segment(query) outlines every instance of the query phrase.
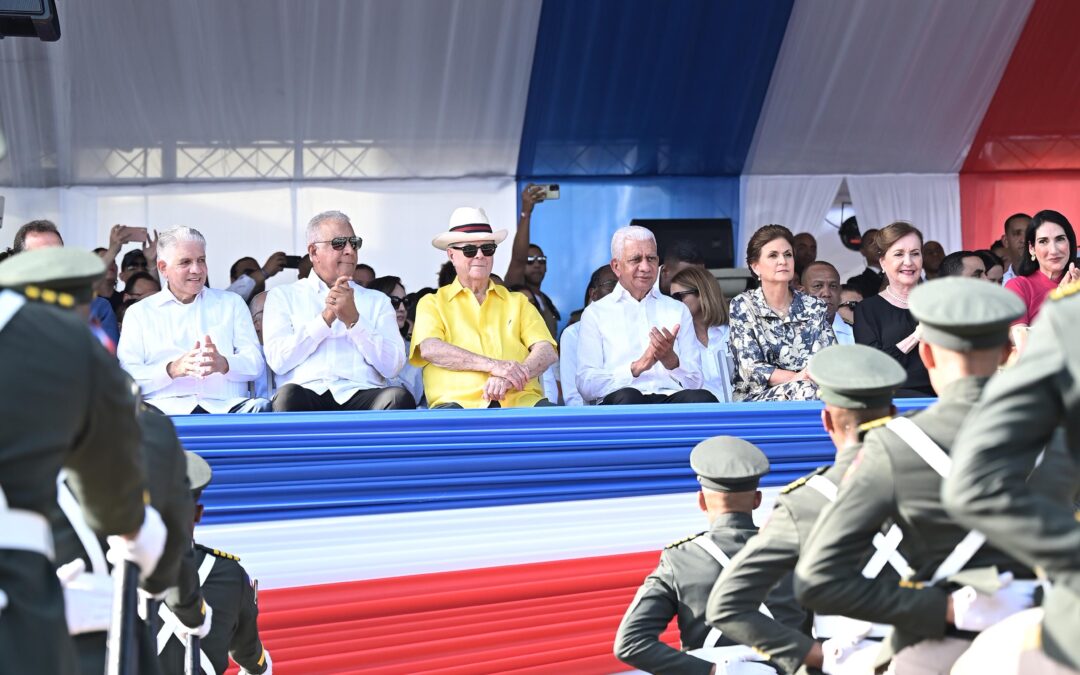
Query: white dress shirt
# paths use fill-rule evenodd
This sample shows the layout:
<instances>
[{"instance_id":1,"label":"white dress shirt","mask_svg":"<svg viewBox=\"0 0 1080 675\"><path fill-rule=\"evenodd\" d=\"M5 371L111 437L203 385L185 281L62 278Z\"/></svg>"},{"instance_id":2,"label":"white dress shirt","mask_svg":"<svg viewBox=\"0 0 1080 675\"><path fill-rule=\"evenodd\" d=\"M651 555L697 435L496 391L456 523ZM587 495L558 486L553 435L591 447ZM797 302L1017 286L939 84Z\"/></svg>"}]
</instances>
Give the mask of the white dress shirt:
<instances>
[{"instance_id":1,"label":"white dress shirt","mask_svg":"<svg viewBox=\"0 0 1080 675\"><path fill-rule=\"evenodd\" d=\"M700 389L703 382L700 358L700 344L697 340L689 310L683 303L661 294L655 286L638 302L621 284L617 284L612 293L584 308L578 337L576 382L583 401L594 402L621 388L632 387L646 394L672 394L685 389ZM679 358L679 367L669 371L659 361L635 378L631 372L631 364L642 356L650 343L649 332L654 327L673 329L677 323L680 327L674 349Z\"/></svg>"},{"instance_id":2,"label":"white dress shirt","mask_svg":"<svg viewBox=\"0 0 1080 675\"><path fill-rule=\"evenodd\" d=\"M188 304L181 303L165 285L165 289L132 305L127 311L117 353L121 365L140 385L145 400L168 415L188 414L198 405L210 413L225 413L248 398L248 383L262 375L265 367L257 337L248 308L239 295L206 287ZM230 365L227 373L214 373L204 378L185 376L172 379L167 372L167 365L195 347L196 341L203 347L207 334Z\"/></svg>"},{"instance_id":3,"label":"white dress shirt","mask_svg":"<svg viewBox=\"0 0 1080 675\"><path fill-rule=\"evenodd\" d=\"M1004 286L1004 284L1013 278L1015 278L1017 275L1011 263L1004 273L1001 281L1001 285Z\"/></svg>"},{"instance_id":4,"label":"white dress shirt","mask_svg":"<svg viewBox=\"0 0 1080 675\"><path fill-rule=\"evenodd\" d=\"M577 359L578 337L581 326L580 322L569 325L561 335L559 368L560 372L563 398L565 406L581 406L585 405L576 383L577 371Z\"/></svg>"},{"instance_id":5,"label":"white dress shirt","mask_svg":"<svg viewBox=\"0 0 1080 675\"><path fill-rule=\"evenodd\" d=\"M732 382L734 370L734 362L729 347L729 326L725 325L711 326L708 330L708 345L702 345L695 336L695 341L701 351L701 364L704 388L710 391L716 397L719 402L729 402L733 401L732 390Z\"/></svg>"},{"instance_id":6,"label":"white dress shirt","mask_svg":"<svg viewBox=\"0 0 1080 675\"><path fill-rule=\"evenodd\" d=\"M286 384L296 384L321 395L329 390L337 403L344 404L358 391L385 387L389 379L397 376L405 362L405 346L397 326L396 316L388 297L380 292L366 289L350 281L359 318L352 329L347 330L344 323L336 319L328 327L321 315L329 288L316 274L312 274L294 283L276 287L269 291L265 302L263 322L264 349L267 363L275 373L278 390Z\"/></svg>"},{"instance_id":7,"label":"white dress shirt","mask_svg":"<svg viewBox=\"0 0 1080 675\"><path fill-rule=\"evenodd\" d=\"M837 344L848 345L855 344L853 333L853 327L845 322L838 312L834 316L832 326L837 340Z\"/></svg>"}]
</instances>

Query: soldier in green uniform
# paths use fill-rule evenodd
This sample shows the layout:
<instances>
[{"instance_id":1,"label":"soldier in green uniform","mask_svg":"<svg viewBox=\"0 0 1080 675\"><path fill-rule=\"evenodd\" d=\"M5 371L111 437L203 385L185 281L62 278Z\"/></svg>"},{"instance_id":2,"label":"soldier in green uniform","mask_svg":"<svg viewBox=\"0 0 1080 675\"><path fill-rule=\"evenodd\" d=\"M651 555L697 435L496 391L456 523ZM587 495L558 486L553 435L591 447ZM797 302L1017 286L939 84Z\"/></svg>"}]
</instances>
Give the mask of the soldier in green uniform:
<instances>
[{"instance_id":1,"label":"soldier in green uniform","mask_svg":"<svg viewBox=\"0 0 1080 675\"><path fill-rule=\"evenodd\" d=\"M842 480L837 499L819 516L796 568L795 586L798 599L811 609L895 626L879 655L879 667L890 660L893 673L946 673L979 630L1033 603L1034 585L1033 571L1001 551L980 541L946 514L940 500L941 479L950 471L949 450L988 380L1005 360L1008 350L1007 326L1024 312L1018 297L1000 287L965 278L947 278L920 285L911 295L911 312L920 323L919 352L940 400L922 411L894 419L866 434L863 446ZM858 566L873 537L891 518L902 531L900 550L915 573L898 584L864 578Z\"/></svg>"},{"instance_id":2,"label":"soldier in green uniform","mask_svg":"<svg viewBox=\"0 0 1080 675\"><path fill-rule=\"evenodd\" d=\"M242 675L265 675L272 672L272 662L259 637L257 622L258 612L255 587L236 556L196 544L195 561L198 567L202 590L207 602L214 610L214 622L209 634L200 640L202 672L206 675L220 675L227 670L230 656L240 666ZM204 508L198 502L204 489L211 482L212 474L209 464L195 453L187 452L187 475L196 505L195 524L200 520ZM161 669L165 675L184 675L185 643L177 637L169 638L160 654Z\"/></svg>"},{"instance_id":3,"label":"soldier in green uniform","mask_svg":"<svg viewBox=\"0 0 1080 675\"><path fill-rule=\"evenodd\" d=\"M13 289L0 292L0 390L4 392L4 424L0 425L0 613L0 673L75 673L77 665L65 618L63 594L52 560L53 545L47 516L57 499L57 474L65 467L71 488L83 504L87 525L98 535L109 535L118 551L151 574L164 545L165 531L158 513L144 504L145 474L135 411L137 398L132 382L86 327L85 320L65 309L77 304L74 295L36 287L26 281L43 269L53 270L57 280L99 278L105 266L93 254L63 249L53 249L15 254L0 265L0 288Z\"/></svg>"},{"instance_id":4,"label":"soldier in green uniform","mask_svg":"<svg viewBox=\"0 0 1080 675\"><path fill-rule=\"evenodd\" d=\"M689 461L701 485L698 497L699 506L710 518L710 530L669 545L661 554L658 568L647 577L624 616L616 636L614 651L619 660L644 671L658 673L711 673L714 663L669 647L658 639L673 617L677 617L683 651L727 646L735 644L705 623L705 608L709 593L721 571L756 532L751 512L760 505L762 496L758 488L759 479L770 469L767 458L757 447L739 438L720 436L701 441L692 451ZM795 628L805 625L806 615L791 596L790 578L775 587L764 602L764 608L783 625Z\"/></svg>"},{"instance_id":5,"label":"soldier in green uniform","mask_svg":"<svg viewBox=\"0 0 1080 675\"><path fill-rule=\"evenodd\" d=\"M837 485L858 451L862 432L887 422L895 410L892 405L893 392L906 380L905 371L897 362L881 351L861 345L835 345L818 352L809 362L809 374L818 385L823 402L822 423L836 447L836 462L795 481L783 489L767 522L725 568L709 597L706 620L725 635L764 654L785 673L795 673L803 664L815 668L823 667L823 652L820 644L802 631L785 625L759 612L758 608L774 585L794 570L802 548L819 513L836 495ZM844 627L841 617L833 617L827 626L824 621L815 626L817 637L840 637ZM882 565L874 564L872 574L876 577Z\"/></svg>"},{"instance_id":6,"label":"soldier in green uniform","mask_svg":"<svg viewBox=\"0 0 1080 675\"><path fill-rule=\"evenodd\" d=\"M991 381L978 408L972 413L955 446L953 470L945 483L943 495L947 510L959 521L984 533L989 540L1042 572L1054 582L1040 609L1021 613L984 633L957 665L958 672L1033 673L1075 673L1080 671L1080 519L1071 505L1046 498L1024 483L1045 443L1062 425L1073 460L1080 462L1080 341L1072 332L1080 323L1080 282L1053 292L1032 328L1026 350L1015 365Z\"/></svg>"}]
</instances>

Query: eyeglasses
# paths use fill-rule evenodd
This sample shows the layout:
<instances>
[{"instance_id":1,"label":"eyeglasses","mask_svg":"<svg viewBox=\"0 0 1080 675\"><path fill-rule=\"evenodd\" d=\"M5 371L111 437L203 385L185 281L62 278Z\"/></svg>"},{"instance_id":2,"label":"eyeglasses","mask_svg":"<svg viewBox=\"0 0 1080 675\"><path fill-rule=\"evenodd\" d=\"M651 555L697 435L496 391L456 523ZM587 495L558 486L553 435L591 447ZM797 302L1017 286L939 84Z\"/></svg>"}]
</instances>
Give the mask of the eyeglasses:
<instances>
[{"instance_id":1,"label":"eyeglasses","mask_svg":"<svg viewBox=\"0 0 1080 675\"><path fill-rule=\"evenodd\" d=\"M546 263L547 259L543 254L539 256L527 256L526 262L530 264L537 263Z\"/></svg>"},{"instance_id":2,"label":"eyeglasses","mask_svg":"<svg viewBox=\"0 0 1080 675\"><path fill-rule=\"evenodd\" d=\"M678 292L671 293L671 297L676 300L681 301L686 297L691 296L695 296L699 294L699 291L696 289L689 289L689 290Z\"/></svg>"},{"instance_id":3,"label":"eyeglasses","mask_svg":"<svg viewBox=\"0 0 1080 675\"><path fill-rule=\"evenodd\" d=\"M849 301L838 304L840 308L846 308L854 311L855 306L857 305L859 301Z\"/></svg>"},{"instance_id":4,"label":"eyeglasses","mask_svg":"<svg viewBox=\"0 0 1080 675\"><path fill-rule=\"evenodd\" d=\"M388 296L392 306L395 310L400 308L403 305L408 306L408 302L407 298L401 297L392 296Z\"/></svg>"},{"instance_id":5,"label":"eyeglasses","mask_svg":"<svg viewBox=\"0 0 1080 675\"><path fill-rule=\"evenodd\" d=\"M334 250L342 250L349 243L355 251L362 247L362 238L358 236L353 236L351 237L336 237L330 240L312 242L316 244L321 243L329 243Z\"/></svg>"},{"instance_id":6,"label":"eyeglasses","mask_svg":"<svg viewBox=\"0 0 1080 675\"><path fill-rule=\"evenodd\" d=\"M487 244L478 245L468 244L460 246L451 246L450 248L460 251L467 258L472 258L476 257L478 251L483 253L487 257L492 257L496 251L497 245L492 243Z\"/></svg>"}]
</instances>

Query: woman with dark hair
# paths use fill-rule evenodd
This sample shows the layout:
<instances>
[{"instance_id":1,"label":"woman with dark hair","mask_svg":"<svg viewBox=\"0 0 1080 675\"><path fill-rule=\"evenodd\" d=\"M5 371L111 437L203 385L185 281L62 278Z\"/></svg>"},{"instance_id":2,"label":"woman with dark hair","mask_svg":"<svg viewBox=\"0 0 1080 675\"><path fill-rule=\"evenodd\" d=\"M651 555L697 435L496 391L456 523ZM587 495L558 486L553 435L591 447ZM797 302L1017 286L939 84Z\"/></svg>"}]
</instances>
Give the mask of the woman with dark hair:
<instances>
[{"instance_id":1,"label":"woman with dark hair","mask_svg":"<svg viewBox=\"0 0 1080 675\"><path fill-rule=\"evenodd\" d=\"M382 276L374 279L368 284L367 289L383 293L388 296L395 313L399 329L408 354L411 335L411 324L408 319L408 310L409 304L405 289L399 277L393 276ZM406 360L405 364L397 376L388 380L388 386L401 386L408 390L418 404L423 396L423 390L422 369L412 365Z\"/></svg>"},{"instance_id":2,"label":"woman with dark hair","mask_svg":"<svg viewBox=\"0 0 1080 675\"><path fill-rule=\"evenodd\" d=\"M1067 218L1061 213L1050 210L1043 210L1034 215L1025 233L1025 246L1028 255L1021 259L1015 267L1017 276L1008 281L1004 287L1019 295L1028 309L1025 314L1014 326L1029 327L1038 314L1042 304L1049 293L1056 288L1065 286L1080 279L1080 270L1077 266L1077 245L1075 233Z\"/></svg>"},{"instance_id":3,"label":"woman with dark hair","mask_svg":"<svg viewBox=\"0 0 1080 675\"><path fill-rule=\"evenodd\" d=\"M879 253L879 263L885 275L885 285L878 295L864 300L855 307L855 320L853 331L855 342L879 349L897 360L908 374L903 389L897 390L895 397L934 396L928 373L915 348L918 344L917 323L908 308L908 296L922 278L922 233L910 223L899 221L891 224L877 232L875 244Z\"/></svg>"},{"instance_id":4,"label":"woman with dark hair","mask_svg":"<svg viewBox=\"0 0 1080 675\"><path fill-rule=\"evenodd\" d=\"M827 317L827 306L823 301L798 291L793 291L790 285L794 275L794 238L789 229L780 225L766 225L755 232L747 245L746 260L753 275L760 280L760 287L740 294L733 299L730 310L730 347L735 366L733 381L733 397L734 401L808 400L817 398L817 389L805 370L811 355L837 341Z\"/></svg>"},{"instance_id":5,"label":"woman with dark hair","mask_svg":"<svg viewBox=\"0 0 1080 675\"><path fill-rule=\"evenodd\" d=\"M989 249L980 249L973 252L982 259L986 270L984 278L989 281L998 285L1001 285L1005 269L1005 265L1003 259Z\"/></svg>"},{"instance_id":6,"label":"woman with dark hair","mask_svg":"<svg viewBox=\"0 0 1080 675\"><path fill-rule=\"evenodd\" d=\"M704 388L710 390L720 403L733 401L732 378L734 368L729 345L729 327L727 303L719 284L714 276L703 267L691 266L682 269L671 278L669 288L671 297L684 303L690 311L701 354Z\"/></svg>"}]
</instances>

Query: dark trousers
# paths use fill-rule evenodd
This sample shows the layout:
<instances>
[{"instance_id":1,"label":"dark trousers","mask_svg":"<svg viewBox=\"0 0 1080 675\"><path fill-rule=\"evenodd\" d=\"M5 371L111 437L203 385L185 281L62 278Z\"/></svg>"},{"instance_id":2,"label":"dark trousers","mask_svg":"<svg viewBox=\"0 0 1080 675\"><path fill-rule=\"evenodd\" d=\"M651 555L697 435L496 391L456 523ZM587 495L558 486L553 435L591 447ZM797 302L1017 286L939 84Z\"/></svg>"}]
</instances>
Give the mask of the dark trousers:
<instances>
[{"instance_id":1,"label":"dark trousers","mask_svg":"<svg viewBox=\"0 0 1080 675\"><path fill-rule=\"evenodd\" d=\"M716 398L711 392L701 389L682 390L669 395L659 394L645 394L633 387L627 387L615 391L607 395L600 401L600 405L630 405L676 403L698 403L717 402Z\"/></svg>"},{"instance_id":2,"label":"dark trousers","mask_svg":"<svg viewBox=\"0 0 1080 675\"><path fill-rule=\"evenodd\" d=\"M432 407L435 409L464 409L461 404L454 402L445 402ZM531 407L553 407L556 405L545 398L541 398ZM487 407L488 408L500 408L502 407L499 401L491 401Z\"/></svg>"},{"instance_id":3,"label":"dark trousers","mask_svg":"<svg viewBox=\"0 0 1080 675\"><path fill-rule=\"evenodd\" d=\"M286 384L280 388L273 399L272 407L275 412L296 411L380 410L399 409L415 409L416 403L412 395L402 387L389 387L357 391L347 402L338 404L330 391L319 394L295 384Z\"/></svg>"}]
</instances>

